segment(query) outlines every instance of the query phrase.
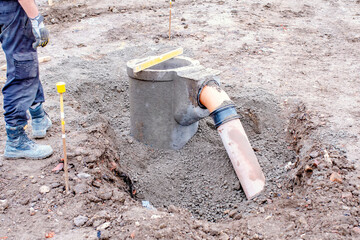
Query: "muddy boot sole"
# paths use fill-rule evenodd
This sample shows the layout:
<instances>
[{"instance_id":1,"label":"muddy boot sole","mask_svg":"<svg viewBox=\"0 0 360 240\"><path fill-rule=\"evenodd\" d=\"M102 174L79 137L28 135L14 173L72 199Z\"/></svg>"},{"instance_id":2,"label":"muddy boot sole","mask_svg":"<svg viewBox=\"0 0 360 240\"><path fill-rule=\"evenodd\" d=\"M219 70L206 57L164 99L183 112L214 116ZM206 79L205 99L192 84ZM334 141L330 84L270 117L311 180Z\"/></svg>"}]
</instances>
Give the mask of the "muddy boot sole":
<instances>
[{"instance_id":1,"label":"muddy boot sole","mask_svg":"<svg viewBox=\"0 0 360 240\"><path fill-rule=\"evenodd\" d=\"M5 150L3 157L4 159L9 160L23 159L34 160L38 160L45 159L49 157L53 154L53 150L50 146L50 148L45 149L40 153L37 154L37 156L35 156L32 154L31 154L24 152L19 152L15 153L11 151L10 152Z\"/></svg>"},{"instance_id":2,"label":"muddy boot sole","mask_svg":"<svg viewBox=\"0 0 360 240\"><path fill-rule=\"evenodd\" d=\"M4 159L7 160L15 160L19 159L34 160L42 160L47 158L51 156L53 153L49 154L48 154L41 157L35 157L19 156L10 156L12 155L5 156L5 153L3 156Z\"/></svg>"}]
</instances>

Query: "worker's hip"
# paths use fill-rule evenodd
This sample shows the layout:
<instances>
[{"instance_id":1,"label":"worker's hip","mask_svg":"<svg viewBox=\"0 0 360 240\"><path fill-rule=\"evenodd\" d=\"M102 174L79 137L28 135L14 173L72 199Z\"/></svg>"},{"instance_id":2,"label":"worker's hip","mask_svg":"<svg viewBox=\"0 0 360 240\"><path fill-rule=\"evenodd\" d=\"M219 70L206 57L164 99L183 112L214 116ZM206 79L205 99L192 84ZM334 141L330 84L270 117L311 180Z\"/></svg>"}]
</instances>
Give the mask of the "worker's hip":
<instances>
[{"instance_id":1,"label":"worker's hip","mask_svg":"<svg viewBox=\"0 0 360 240\"><path fill-rule=\"evenodd\" d=\"M19 79L27 79L36 77L38 74L38 63L36 50L32 48L32 45L35 40L34 35L33 37L31 22L24 11L17 2L5 2L0 0L0 25L2 25L0 36L0 41L6 56L7 64L7 76L8 80ZM3 10L1 5L6 6ZM6 19L2 18L7 15ZM13 7L17 5L19 7ZM1 14L2 11L5 14Z\"/></svg>"},{"instance_id":2,"label":"worker's hip","mask_svg":"<svg viewBox=\"0 0 360 240\"><path fill-rule=\"evenodd\" d=\"M16 1L6 1L0 0L0 25L5 25L5 26L9 24L9 22L13 21L14 17L21 7L19 3Z\"/></svg>"},{"instance_id":3,"label":"worker's hip","mask_svg":"<svg viewBox=\"0 0 360 240\"><path fill-rule=\"evenodd\" d=\"M35 41L32 31L31 23L25 12L22 8L18 2L14 2L2 1L0 0L0 42L4 43L7 39L12 40L13 36L26 37L27 39L31 39L31 41Z\"/></svg>"}]
</instances>

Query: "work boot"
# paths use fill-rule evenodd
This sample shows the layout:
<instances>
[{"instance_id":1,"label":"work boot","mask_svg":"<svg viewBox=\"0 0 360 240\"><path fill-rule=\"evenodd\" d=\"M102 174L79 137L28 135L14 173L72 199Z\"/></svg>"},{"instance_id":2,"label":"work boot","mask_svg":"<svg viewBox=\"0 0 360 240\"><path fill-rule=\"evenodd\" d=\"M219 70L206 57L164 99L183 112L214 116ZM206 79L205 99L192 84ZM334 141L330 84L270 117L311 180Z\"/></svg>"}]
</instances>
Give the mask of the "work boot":
<instances>
[{"instance_id":1,"label":"work boot","mask_svg":"<svg viewBox=\"0 0 360 240\"><path fill-rule=\"evenodd\" d=\"M35 138L44 138L46 135L47 130L52 126L52 123L46 112L43 109L42 104L40 104L34 108L30 107L29 110L32 120L31 124L32 128L32 137Z\"/></svg>"},{"instance_id":2,"label":"work boot","mask_svg":"<svg viewBox=\"0 0 360 240\"><path fill-rule=\"evenodd\" d=\"M30 140L26 134L23 126L19 126L15 127L6 126L7 138L6 145L4 153L4 157L7 159L17 159L21 158L30 159L43 159L48 157L52 155L53 149L48 145L40 145L35 143L34 141Z\"/></svg>"}]
</instances>

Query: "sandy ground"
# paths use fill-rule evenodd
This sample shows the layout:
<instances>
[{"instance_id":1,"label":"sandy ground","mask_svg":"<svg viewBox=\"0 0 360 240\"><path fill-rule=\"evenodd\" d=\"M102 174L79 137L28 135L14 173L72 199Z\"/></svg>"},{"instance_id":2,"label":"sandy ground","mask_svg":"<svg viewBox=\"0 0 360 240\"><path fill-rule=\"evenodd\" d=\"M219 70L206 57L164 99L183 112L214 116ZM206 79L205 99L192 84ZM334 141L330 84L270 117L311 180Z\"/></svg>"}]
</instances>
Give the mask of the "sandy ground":
<instances>
[{"instance_id":1,"label":"sandy ground","mask_svg":"<svg viewBox=\"0 0 360 240\"><path fill-rule=\"evenodd\" d=\"M52 234L53 239L353 239L360 238L359 124L360 21L360 1L354 1L189 1L173 2L172 17L172 39L168 39L169 6L167 1L90 1L58 1L50 8L45 1L37 1L51 33L51 41L48 46L39 50L39 56L51 56L51 61L40 65L41 77L47 97L45 106L54 123L48 137L37 142L53 145L55 152L51 158L42 161L0 160L0 239L43 239ZM222 86L235 103L245 129L267 179L266 190L252 202L246 200L221 141L210 118L201 119L197 134L179 151L155 149L138 142L130 136L129 79L126 72L126 61L162 53L166 49L179 47L184 47L184 55L200 61L203 66L222 71L220 75ZM67 138L70 167L70 195L64 193L63 171L57 174L50 172L62 156L59 97L54 84L59 81L66 81L65 107ZM142 206L143 199L148 201L155 207L151 209ZM5 146L6 134L1 131L1 144ZM1 84L5 82L6 74L3 70L0 74ZM6 64L3 53L0 57L0 65ZM41 186L47 186L49 191L40 193Z\"/></svg>"}]
</instances>

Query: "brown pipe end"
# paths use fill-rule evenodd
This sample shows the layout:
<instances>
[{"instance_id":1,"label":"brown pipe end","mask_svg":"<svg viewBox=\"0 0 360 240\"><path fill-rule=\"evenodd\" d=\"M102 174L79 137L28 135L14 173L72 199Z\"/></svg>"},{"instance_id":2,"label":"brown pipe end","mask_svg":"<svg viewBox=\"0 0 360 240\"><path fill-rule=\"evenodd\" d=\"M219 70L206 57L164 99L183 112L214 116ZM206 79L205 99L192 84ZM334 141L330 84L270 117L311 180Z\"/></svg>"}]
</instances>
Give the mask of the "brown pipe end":
<instances>
[{"instance_id":1,"label":"brown pipe end","mask_svg":"<svg viewBox=\"0 0 360 240\"><path fill-rule=\"evenodd\" d=\"M202 90L199 97L200 103L204 105L209 111L209 112L213 112L215 110L220 106L226 101L231 101L228 95L218 86L212 86L206 85Z\"/></svg>"}]
</instances>

